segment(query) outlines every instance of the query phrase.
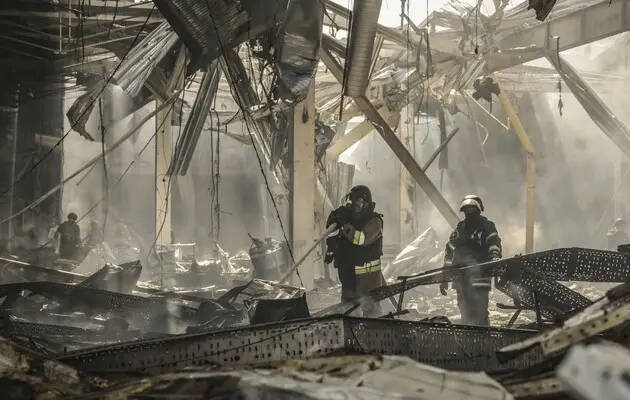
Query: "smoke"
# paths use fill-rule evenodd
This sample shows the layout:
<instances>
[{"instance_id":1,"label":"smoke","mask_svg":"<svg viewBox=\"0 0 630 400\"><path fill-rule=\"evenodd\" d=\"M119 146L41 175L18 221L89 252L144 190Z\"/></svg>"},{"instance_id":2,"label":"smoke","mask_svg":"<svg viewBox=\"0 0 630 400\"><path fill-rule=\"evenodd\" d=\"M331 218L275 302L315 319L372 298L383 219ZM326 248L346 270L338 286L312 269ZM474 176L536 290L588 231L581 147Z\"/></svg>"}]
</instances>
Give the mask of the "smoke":
<instances>
[{"instance_id":1,"label":"smoke","mask_svg":"<svg viewBox=\"0 0 630 400\"><path fill-rule=\"evenodd\" d=\"M537 171L536 196L535 251L561 247L603 247L605 233L616 217L628 215L628 198L624 190L618 190L626 165L620 167L621 152L595 124L567 88L563 85L562 100L564 104L561 117L557 108L559 93L508 93L535 148ZM513 130L508 131L476 106L460 102L460 114L450 118L447 132L457 126L461 130L447 146L449 164L446 170L440 171L436 162L426 172L455 211L464 194L476 193L483 198L486 209L485 215L495 222L503 240L505 257L524 252L525 234L526 156ZM354 183L364 183L372 188L379 211L385 215L385 244L398 244L398 200L397 161L390 150L375 132L360 143L351 155L345 154L344 160L355 164L359 168ZM415 204L418 234L432 226L444 241L452 229L417 185ZM627 107L627 80L608 80L599 78L594 89L622 121L630 123L630 119L623 112ZM433 119L422 116L416 126L416 159L421 166L440 144L439 128ZM586 57L584 49L576 49L565 57L576 69L604 73L602 65ZM608 70L620 75L626 74L625 58L612 60L607 57ZM491 113L506 125L507 120L499 102L495 100ZM477 129L475 122L464 113L476 118L487 130ZM537 66L552 68L545 60L537 62ZM558 79L557 75L544 79L548 82ZM522 76L523 84L533 78ZM612 197L618 191L616 201ZM623 182L628 182L629 173Z\"/></svg>"}]
</instances>

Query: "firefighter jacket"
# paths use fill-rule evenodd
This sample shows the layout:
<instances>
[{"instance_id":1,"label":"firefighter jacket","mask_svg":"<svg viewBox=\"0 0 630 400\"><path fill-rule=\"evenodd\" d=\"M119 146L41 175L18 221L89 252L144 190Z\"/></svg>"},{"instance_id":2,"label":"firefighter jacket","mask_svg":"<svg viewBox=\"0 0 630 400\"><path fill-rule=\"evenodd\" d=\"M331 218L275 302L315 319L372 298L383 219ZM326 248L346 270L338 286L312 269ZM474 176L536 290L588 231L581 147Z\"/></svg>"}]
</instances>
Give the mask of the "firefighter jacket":
<instances>
[{"instance_id":1,"label":"firefighter jacket","mask_svg":"<svg viewBox=\"0 0 630 400\"><path fill-rule=\"evenodd\" d=\"M617 227L612 227L607 233L608 246L610 250L617 251L618 246L630 243L630 240L625 232Z\"/></svg>"},{"instance_id":2,"label":"firefighter jacket","mask_svg":"<svg viewBox=\"0 0 630 400\"><path fill-rule=\"evenodd\" d=\"M372 272L376 272L381 270L380 259L382 255L382 243L383 221L381 215L372 211L367 217L359 218L354 218L348 223L340 227L338 237L337 246L335 250L335 265L339 270L340 276L346 272L353 276L363 275Z\"/></svg>"},{"instance_id":3,"label":"firefighter jacket","mask_svg":"<svg viewBox=\"0 0 630 400\"><path fill-rule=\"evenodd\" d=\"M80 230L79 225L75 222L68 220L61 223L57 229L57 234L59 238L59 251L62 258L72 259L75 255L76 251L81 245Z\"/></svg>"},{"instance_id":4,"label":"firefighter jacket","mask_svg":"<svg viewBox=\"0 0 630 400\"><path fill-rule=\"evenodd\" d=\"M498 232L494 223L483 216L479 215L472 218L468 218L459 222L456 228L452 233L446 246L445 253L445 267L455 267L473 265L493 260L502 257L502 250L501 241ZM471 275L464 277L464 281L469 283L474 287L491 289L491 278L483 278Z\"/></svg>"}]
</instances>

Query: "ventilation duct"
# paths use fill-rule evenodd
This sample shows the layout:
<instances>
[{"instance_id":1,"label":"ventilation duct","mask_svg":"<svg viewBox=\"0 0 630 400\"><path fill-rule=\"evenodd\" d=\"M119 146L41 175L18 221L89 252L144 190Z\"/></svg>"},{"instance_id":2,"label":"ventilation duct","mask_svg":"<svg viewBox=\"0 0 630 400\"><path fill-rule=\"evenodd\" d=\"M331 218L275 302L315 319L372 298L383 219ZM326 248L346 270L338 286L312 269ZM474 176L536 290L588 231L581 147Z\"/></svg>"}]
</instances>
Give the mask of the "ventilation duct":
<instances>
[{"instance_id":1,"label":"ventilation duct","mask_svg":"<svg viewBox=\"0 0 630 400\"><path fill-rule=\"evenodd\" d=\"M152 72L160 61L173 49L178 40L178 36L171 28L167 22L163 22L127 54L113 77L114 82L129 94L130 96L135 97L140 91Z\"/></svg>"},{"instance_id":2,"label":"ventilation duct","mask_svg":"<svg viewBox=\"0 0 630 400\"><path fill-rule=\"evenodd\" d=\"M190 115L181 136L178 141L175 151L174 160L168 171L167 175L186 175L188 169L195 149L214 100L217 92L221 73L218 65L218 61L214 60L205 70L204 76L202 80Z\"/></svg>"},{"instance_id":3,"label":"ventilation duct","mask_svg":"<svg viewBox=\"0 0 630 400\"><path fill-rule=\"evenodd\" d=\"M347 66L344 85L344 94L351 97L364 96L367 89L372 61L372 57L382 0L355 0L353 10L351 25L350 43L348 49Z\"/></svg>"},{"instance_id":4,"label":"ventilation duct","mask_svg":"<svg viewBox=\"0 0 630 400\"><path fill-rule=\"evenodd\" d=\"M296 0L289 3L283 25L279 34L278 43L279 54L277 64L279 79L279 97L284 101L296 103L305 99L312 81L317 71L319 63L319 49L321 45L321 39L323 23L324 9L321 1L305 0Z\"/></svg>"}]
</instances>

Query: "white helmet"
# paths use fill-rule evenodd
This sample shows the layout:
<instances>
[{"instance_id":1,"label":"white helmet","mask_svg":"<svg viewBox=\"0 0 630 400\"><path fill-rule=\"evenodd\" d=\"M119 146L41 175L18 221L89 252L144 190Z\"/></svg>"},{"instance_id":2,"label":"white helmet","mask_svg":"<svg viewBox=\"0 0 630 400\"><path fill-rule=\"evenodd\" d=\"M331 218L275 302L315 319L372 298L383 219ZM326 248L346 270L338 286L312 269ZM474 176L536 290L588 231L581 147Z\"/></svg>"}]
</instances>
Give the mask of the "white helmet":
<instances>
[{"instance_id":1,"label":"white helmet","mask_svg":"<svg viewBox=\"0 0 630 400\"><path fill-rule=\"evenodd\" d=\"M471 194L473 195L469 195L465 196L460 205L460 211L464 212L464 208L469 207L475 207L479 212L484 212L484 208L483 203L481 199L478 195Z\"/></svg>"}]
</instances>

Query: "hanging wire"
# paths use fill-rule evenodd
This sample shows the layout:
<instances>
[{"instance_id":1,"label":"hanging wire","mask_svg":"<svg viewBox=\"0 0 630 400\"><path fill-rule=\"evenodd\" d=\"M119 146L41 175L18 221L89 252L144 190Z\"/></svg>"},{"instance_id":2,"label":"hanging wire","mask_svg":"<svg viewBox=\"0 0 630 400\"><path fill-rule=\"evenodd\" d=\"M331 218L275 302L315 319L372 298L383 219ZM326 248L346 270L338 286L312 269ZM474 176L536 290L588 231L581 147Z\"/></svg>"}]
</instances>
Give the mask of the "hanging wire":
<instances>
[{"instance_id":1,"label":"hanging wire","mask_svg":"<svg viewBox=\"0 0 630 400\"><path fill-rule=\"evenodd\" d=\"M139 38L142 31L150 19L152 14L155 9L155 6L153 6L143 24L134 39L114 70L110 75L99 92L96 95L89 105L79 116L76 121L60 139L55 145L51 147L47 153L41 158L23 175L21 179L16 180L12 185L0 193L0 197L4 196L20 183L24 178L26 176L37 169L41 164L45 160L57 149L72 131L76 125L81 119L91 108L104 91L113 78L115 74L119 69L131 50L135 45Z\"/></svg>"},{"instance_id":2,"label":"hanging wire","mask_svg":"<svg viewBox=\"0 0 630 400\"><path fill-rule=\"evenodd\" d=\"M295 257L283 223L277 203L274 197L266 174L264 168L261 156L259 150L256 145L252 130L249 124L248 118L244 118L244 122L259 164L260 171L262 175L269 195L276 213L282 234L284 239L287 244L287 249L292 262L295 263ZM222 54L227 54L225 47L220 38L215 19L211 7L207 0L206 1L207 9L212 22L213 27L217 33L218 43ZM230 74L230 90L235 98L239 97L234 95L233 90L233 86L236 86L235 78ZM304 286L301 276L298 270L296 269L296 274L300 282L301 286ZM241 108L244 115L250 111L242 108ZM232 49L226 49L229 51Z\"/></svg>"}]
</instances>

